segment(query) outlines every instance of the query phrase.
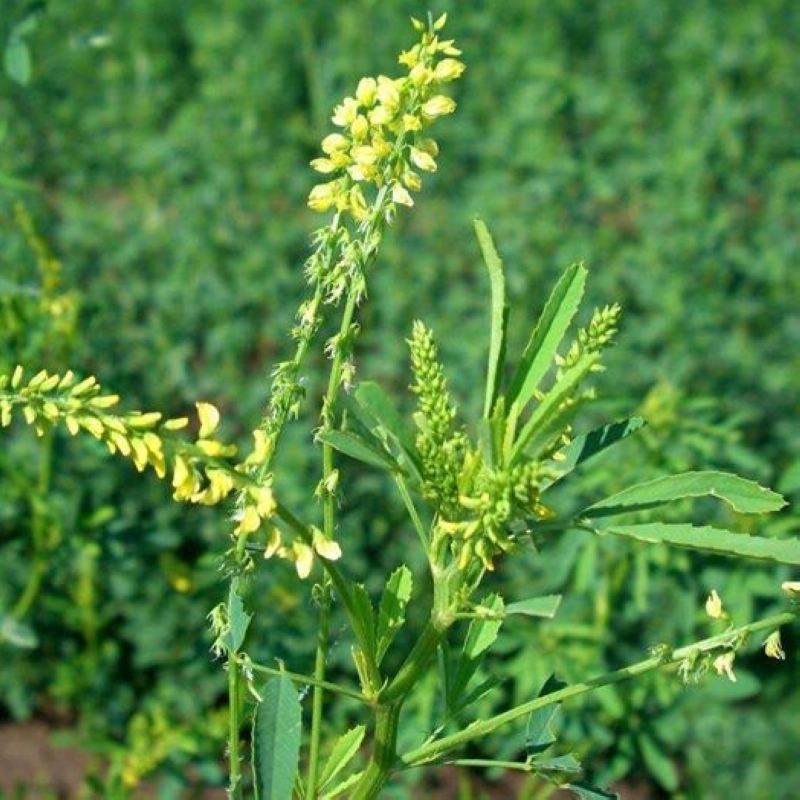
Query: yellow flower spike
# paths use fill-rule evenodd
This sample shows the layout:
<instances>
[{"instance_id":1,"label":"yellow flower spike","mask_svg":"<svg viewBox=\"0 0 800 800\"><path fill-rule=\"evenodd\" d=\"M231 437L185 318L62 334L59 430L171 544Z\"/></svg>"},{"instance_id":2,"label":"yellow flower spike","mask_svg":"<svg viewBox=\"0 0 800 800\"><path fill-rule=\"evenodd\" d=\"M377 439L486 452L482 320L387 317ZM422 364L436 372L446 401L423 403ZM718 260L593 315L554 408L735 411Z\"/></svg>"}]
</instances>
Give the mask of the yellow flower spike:
<instances>
[{"instance_id":1,"label":"yellow flower spike","mask_svg":"<svg viewBox=\"0 0 800 800\"><path fill-rule=\"evenodd\" d=\"M358 141L363 141L369 133L369 123L367 117L362 114L359 114L350 127L350 131L354 139Z\"/></svg>"},{"instance_id":2,"label":"yellow flower spike","mask_svg":"<svg viewBox=\"0 0 800 800\"><path fill-rule=\"evenodd\" d=\"M399 183L395 183L392 189L392 198L393 202L404 205L409 207L413 207L414 201L409 192Z\"/></svg>"},{"instance_id":3,"label":"yellow flower spike","mask_svg":"<svg viewBox=\"0 0 800 800\"><path fill-rule=\"evenodd\" d=\"M299 578L304 579L308 577L311 571L313 564L313 552L312 548L302 542L296 541L292 545L292 552L296 570Z\"/></svg>"},{"instance_id":4,"label":"yellow flower spike","mask_svg":"<svg viewBox=\"0 0 800 800\"><path fill-rule=\"evenodd\" d=\"M463 73L466 67L462 62L452 58L445 58L437 64L434 70L433 75L434 80L438 82L450 82L459 78Z\"/></svg>"},{"instance_id":5,"label":"yellow flower spike","mask_svg":"<svg viewBox=\"0 0 800 800\"><path fill-rule=\"evenodd\" d=\"M424 171L431 172L435 172L437 168L434 158L428 153L416 147L410 147L410 160L416 167Z\"/></svg>"},{"instance_id":6,"label":"yellow flower spike","mask_svg":"<svg viewBox=\"0 0 800 800\"><path fill-rule=\"evenodd\" d=\"M424 103L422 107L422 115L430 119L433 119L453 113L457 105L454 100L444 95L437 95Z\"/></svg>"},{"instance_id":7,"label":"yellow flower spike","mask_svg":"<svg viewBox=\"0 0 800 800\"><path fill-rule=\"evenodd\" d=\"M327 182L329 183L319 184L313 187L309 195L307 203L310 209L316 212L324 213L330 209L336 201L338 184L337 182Z\"/></svg>"},{"instance_id":8,"label":"yellow flower spike","mask_svg":"<svg viewBox=\"0 0 800 800\"><path fill-rule=\"evenodd\" d=\"M148 463L148 452L143 440L137 437L134 437L129 440L131 445L132 455L134 465L139 472L143 472Z\"/></svg>"},{"instance_id":9,"label":"yellow flower spike","mask_svg":"<svg viewBox=\"0 0 800 800\"><path fill-rule=\"evenodd\" d=\"M776 630L768 636L764 643L765 653L768 657L778 660L785 660L786 656L782 646L780 631Z\"/></svg>"},{"instance_id":10,"label":"yellow flower spike","mask_svg":"<svg viewBox=\"0 0 800 800\"><path fill-rule=\"evenodd\" d=\"M364 77L359 82L356 91L356 98L359 104L368 108L374 105L376 99L377 83L375 79L371 77Z\"/></svg>"},{"instance_id":11,"label":"yellow flower spike","mask_svg":"<svg viewBox=\"0 0 800 800\"><path fill-rule=\"evenodd\" d=\"M712 590L705 603L705 609L708 616L713 619L723 619L726 615L724 611L722 601L716 590Z\"/></svg>"},{"instance_id":12,"label":"yellow flower spike","mask_svg":"<svg viewBox=\"0 0 800 800\"><path fill-rule=\"evenodd\" d=\"M24 370L22 365L17 365L14 370L11 380L11 385L10 383L12 389L17 389L21 382L24 374Z\"/></svg>"},{"instance_id":13,"label":"yellow flower spike","mask_svg":"<svg viewBox=\"0 0 800 800\"><path fill-rule=\"evenodd\" d=\"M206 439L213 435L219 426L220 416L218 409L213 404L205 402L196 402L196 407L200 423L200 429L197 437L201 439Z\"/></svg>"},{"instance_id":14,"label":"yellow flower spike","mask_svg":"<svg viewBox=\"0 0 800 800\"><path fill-rule=\"evenodd\" d=\"M165 421L162 426L165 430L174 431L183 429L187 427L189 423L189 417L181 417L179 418L175 418Z\"/></svg>"},{"instance_id":15,"label":"yellow flower spike","mask_svg":"<svg viewBox=\"0 0 800 800\"><path fill-rule=\"evenodd\" d=\"M736 676L733 670L733 666L735 658L735 654L732 650L717 657L713 663L714 668L720 676L725 675L730 681L735 683L737 680Z\"/></svg>"},{"instance_id":16,"label":"yellow flower spike","mask_svg":"<svg viewBox=\"0 0 800 800\"><path fill-rule=\"evenodd\" d=\"M174 460L173 467L173 477L172 484L173 488L177 489L185 485L188 481L192 480L192 474L188 464L182 455L177 455Z\"/></svg>"},{"instance_id":17,"label":"yellow flower spike","mask_svg":"<svg viewBox=\"0 0 800 800\"><path fill-rule=\"evenodd\" d=\"M322 158L316 158L309 163L314 170L323 174L329 174L333 172L337 169L337 165L330 159Z\"/></svg>"},{"instance_id":18,"label":"yellow flower spike","mask_svg":"<svg viewBox=\"0 0 800 800\"><path fill-rule=\"evenodd\" d=\"M281 547L281 536L280 532L277 528L273 528L270 534L265 547L264 554L265 559L271 558Z\"/></svg>"},{"instance_id":19,"label":"yellow flower spike","mask_svg":"<svg viewBox=\"0 0 800 800\"><path fill-rule=\"evenodd\" d=\"M331 133L322 140L321 145L322 151L328 155L332 155L338 151L345 149L349 146L349 140L341 134L337 133Z\"/></svg>"}]
</instances>

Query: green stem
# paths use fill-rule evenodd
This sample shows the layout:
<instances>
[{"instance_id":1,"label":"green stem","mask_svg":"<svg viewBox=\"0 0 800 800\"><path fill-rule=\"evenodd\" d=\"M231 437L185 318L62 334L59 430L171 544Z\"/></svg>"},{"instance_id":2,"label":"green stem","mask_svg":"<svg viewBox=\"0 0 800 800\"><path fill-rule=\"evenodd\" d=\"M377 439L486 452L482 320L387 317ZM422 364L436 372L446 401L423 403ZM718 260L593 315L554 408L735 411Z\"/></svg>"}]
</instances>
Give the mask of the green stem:
<instances>
[{"instance_id":1,"label":"green stem","mask_svg":"<svg viewBox=\"0 0 800 800\"><path fill-rule=\"evenodd\" d=\"M672 666L695 654L712 651L721 647L729 646L732 640L766 630L774 630L797 619L798 613L790 610L728 631L722 634L679 648L664 656L654 656L629 666L539 697L505 712L472 724L468 729L422 746L406 753L400 758L409 767L428 762L471 741L486 736L501 727L539 709L567 700L604 686L621 682L665 666Z\"/></svg>"},{"instance_id":2,"label":"green stem","mask_svg":"<svg viewBox=\"0 0 800 800\"><path fill-rule=\"evenodd\" d=\"M436 651L444 633L443 629L436 626L431 619L426 626L410 653L390 683L379 695L379 701L385 703L394 703L402 700L428 668L435 657Z\"/></svg>"},{"instance_id":3,"label":"green stem","mask_svg":"<svg viewBox=\"0 0 800 800\"><path fill-rule=\"evenodd\" d=\"M313 676L289 671L283 669L270 667L256 663L249 662L245 665L252 671L275 676L285 676L296 683L314 686L323 686L326 690L358 701L366 705L371 705L370 700L358 691L338 684L326 681L321 681ZM240 660L239 662L241 667L245 666Z\"/></svg>"},{"instance_id":4,"label":"green stem","mask_svg":"<svg viewBox=\"0 0 800 800\"><path fill-rule=\"evenodd\" d=\"M20 620L25 617L30 610L38 595L46 572L47 560L43 553L40 552L35 555L33 564L28 575L27 581L22 593L18 599L11 612L11 616L16 620Z\"/></svg>"},{"instance_id":5,"label":"green stem","mask_svg":"<svg viewBox=\"0 0 800 800\"><path fill-rule=\"evenodd\" d=\"M319 758L325 685L326 661L329 643L330 590L329 579L325 578L321 588L322 595L320 599L319 623L315 661L313 698L312 703L312 714L310 738L306 797L310 800L315 800L317 792L317 785L319 770Z\"/></svg>"},{"instance_id":6,"label":"green stem","mask_svg":"<svg viewBox=\"0 0 800 800\"><path fill-rule=\"evenodd\" d=\"M386 706L382 706L376 711L374 742L370 760L362 776L350 796L350 800L370 800L378 795L393 770L397 758L396 751L397 733L401 703Z\"/></svg>"},{"instance_id":7,"label":"green stem","mask_svg":"<svg viewBox=\"0 0 800 800\"><path fill-rule=\"evenodd\" d=\"M228 749L229 761L229 783L228 794L229 800L242 800L240 749L240 730L239 697L240 674L239 667L234 655L229 655L227 664L228 672L229 735Z\"/></svg>"}]
</instances>

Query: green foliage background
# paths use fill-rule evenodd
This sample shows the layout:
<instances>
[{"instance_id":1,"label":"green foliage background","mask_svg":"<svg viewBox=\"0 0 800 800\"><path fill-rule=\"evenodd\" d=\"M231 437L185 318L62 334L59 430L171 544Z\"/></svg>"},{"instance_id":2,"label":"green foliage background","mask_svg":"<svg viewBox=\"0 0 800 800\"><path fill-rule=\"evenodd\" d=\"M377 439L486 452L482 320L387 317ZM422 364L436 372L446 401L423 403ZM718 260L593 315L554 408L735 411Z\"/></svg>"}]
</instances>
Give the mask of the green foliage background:
<instances>
[{"instance_id":1,"label":"green foliage background","mask_svg":"<svg viewBox=\"0 0 800 800\"><path fill-rule=\"evenodd\" d=\"M479 406L487 290L470 224L475 212L488 221L508 266L513 343L519 350L552 282L566 263L584 258L592 269L591 300L624 305L623 332L603 380L602 420L640 411L651 421L647 433L586 478L585 492L620 487L626 474L656 475L666 467L731 466L800 500L800 272L796 269L800 246L800 6L790 0L738 2L519 0L490 3L440 3L468 64L455 117L440 128L441 165L411 215L403 215L376 266L365 313L358 372L409 399L405 339L416 316L435 327L456 395L473 411ZM20 361L59 368L68 348L70 365L124 395L128 405L184 414L197 397L218 403L230 435L243 441L263 406L267 373L280 354L304 285L300 269L314 221L304 202L314 177L306 165L329 127L328 110L362 75L392 71L392 59L411 39L408 16L426 10L413 2L230 0L215 2L52 2L27 40L33 72L27 88L0 76L0 121L8 125L0 153L0 183L0 369ZM3 713L17 717L46 713L78 718L101 751L131 735L132 715L164 713L185 734L165 763L175 778L190 757L212 772L221 741L197 732L224 688L202 637L206 613L222 592L216 560L227 544L219 515L169 504L166 491L88 444L56 438L52 489L46 498L54 541L44 591L29 618L39 642L37 650L4 649L0 685ZM509 678L505 697L523 698L555 666L565 679L620 665L660 641L680 642L702 628L703 593L716 586L735 618L763 609L782 575L773 570L567 539L539 558L525 557L504 575L509 594L567 590L563 619L532 629L511 626L496 668ZM786 637L791 662L778 669L754 655L738 686L681 691L662 678L646 691L610 693L567 722L567 735L593 742L590 759L602 777L648 776L673 796L727 796L790 798L800 779L792 754L800 744L797 652ZM376 588L407 549L408 535L388 486L365 470L345 469L347 566ZM0 454L0 603L8 608L20 591L31 563L27 531L38 444L17 428ZM264 623L252 655L289 658L298 670L311 664L310 600L277 563L250 598ZM24 201L49 248L62 260L64 287L76 293L77 325L73 338L44 335L35 296L19 289L39 286L35 257L14 219L13 202ZM283 459L282 491L299 500L313 476L299 432ZM791 510L761 527L761 533L800 533L800 521ZM0 21L1 42L26 5L12 2ZM334 669L347 667L348 643L339 641L330 653ZM318 359L308 387L314 393L323 363Z\"/></svg>"}]
</instances>

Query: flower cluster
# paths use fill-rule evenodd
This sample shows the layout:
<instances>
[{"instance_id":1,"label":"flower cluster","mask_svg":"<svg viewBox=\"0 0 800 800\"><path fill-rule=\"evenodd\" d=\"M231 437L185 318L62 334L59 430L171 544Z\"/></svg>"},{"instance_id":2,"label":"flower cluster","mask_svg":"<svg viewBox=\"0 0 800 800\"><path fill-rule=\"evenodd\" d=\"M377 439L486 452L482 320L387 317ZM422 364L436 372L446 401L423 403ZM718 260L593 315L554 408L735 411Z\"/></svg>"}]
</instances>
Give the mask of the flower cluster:
<instances>
[{"instance_id":1,"label":"flower cluster","mask_svg":"<svg viewBox=\"0 0 800 800\"><path fill-rule=\"evenodd\" d=\"M79 381L71 370L59 376L42 370L26 381L23 368L18 366L11 375L0 375L0 427L10 426L15 411L20 410L24 419L41 437L55 424L62 423L73 436L84 431L105 444L110 453L128 458L140 473L149 468L161 479L171 478L175 500L213 506L226 498L235 487L248 485L246 479L229 461L236 453L235 446L222 443L214 435L219 424L219 411L210 403L197 403L199 429L197 438L193 443L181 438L175 433L189 426L189 419L185 417L164 420L159 412L116 414L108 411L119 403L119 395L103 393L101 385L92 376Z\"/></svg>"},{"instance_id":2,"label":"flower cluster","mask_svg":"<svg viewBox=\"0 0 800 800\"><path fill-rule=\"evenodd\" d=\"M439 34L447 19L443 14L430 28L415 20L413 25L422 32L421 41L400 55L399 60L408 70L408 75L393 79L383 75L361 79L353 96L346 97L335 109L331 122L340 130L324 137L321 147L323 155L311 162L313 168L331 179L312 187L307 203L313 211L326 212L331 209L350 214L357 222L366 219L369 211L363 188L370 184L379 189L385 187L393 204L413 206L412 192L419 191L422 182L419 172L435 172L438 145L422 134L436 119L455 111L455 101L440 92L441 86L459 78L465 67L456 57L461 54L451 40L440 40Z\"/></svg>"}]
</instances>

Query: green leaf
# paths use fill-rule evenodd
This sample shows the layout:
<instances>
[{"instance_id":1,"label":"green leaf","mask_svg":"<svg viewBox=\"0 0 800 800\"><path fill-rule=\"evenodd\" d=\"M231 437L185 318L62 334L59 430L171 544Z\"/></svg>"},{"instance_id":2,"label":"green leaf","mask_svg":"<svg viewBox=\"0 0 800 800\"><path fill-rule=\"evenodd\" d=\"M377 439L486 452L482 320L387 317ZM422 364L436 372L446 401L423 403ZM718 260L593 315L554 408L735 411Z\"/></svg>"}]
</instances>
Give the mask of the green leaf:
<instances>
[{"instance_id":1,"label":"green leaf","mask_svg":"<svg viewBox=\"0 0 800 800\"><path fill-rule=\"evenodd\" d=\"M241 598L237 593L232 585L230 589L227 609L229 626L229 630L222 639L228 650L232 653L237 653L245 638L252 616L246 612Z\"/></svg>"},{"instance_id":2,"label":"green leaf","mask_svg":"<svg viewBox=\"0 0 800 800\"><path fill-rule=\"evenodd\" d=\"M376 426L393 439L411 464L414 470L419 474L420 468L420 459L412 437L402 418L389 397L378 384L371 382L364 382L359 384L354 394L355 401L362 411L372 419L373 423L370 427L374 434Z\"/></svg>"},{"instance_id":3,"label":"green leaf","mask_svg":"<svg viewBox=\"0 0 800 800\"><path fill-rule=\"evenodd\" d=\"M545 428L553 417L559 414L562 404L575 389L597 362L599 358L598 353L587 353L578 360L576 364L564 372L560 379L548 392L533 412L518 437L512 450L511 457L512 461L518 458L523 452L533 436L540 430Z\"/></svg>"},{"instance_id":4,"label":"green leaf","mask_svg":"<svg viewBox=\"0 0 800 800\"><path fill-rule=\"evenodd\" d=\"M564 477L582 463L590 458L629 436L644 427L647 423L642 417L633 417L624 420L600 427L588 433L576 437L561 452L564 458L557 465L558 475L548 486Z\"/></svg>"},{"instance_id":5,"label":"green leaf","mask_svg":"<svg viewBox=\"0 0 800 800\"><path fill-rule=\"evenodd\" d=\"M0 643L6 643L21 649L35 649L38 645L38 639L35 632L31 626L24 622L16 619L10 615L5 615L0 618Z\"/></svg>"},{"instance_id":6,"label":"green leaf","mask_svg":"<svg viewBox=\"0 0 800 800\"><path fill-rule=\"evenodd\" d=\"M559 709L559 704L555 703L532 712L529 717L526 732L525 747L528 755L534 755L545 750L558 740L553 730L556 715Z\"/></svg>"},{"instance_id":7,"label":"green leaf","mask_svg":"<svg viewBox=\"0 0 800 800\"><path fill-rule=\"evenodd\" d=\"M412 574L408 567L402 565L390 575L384 589L379 606L376 637L377 641L377 656L378 664L382 660L397 632L405 622L405 612L407 604L411 596L413 583Z\"/></svg>"},{"instance_id":8,"label":"green leaf","mask_svg":"<svg viewBox=\"0 0 800 800\"><path fill-rule=\"evenodd\" d=\"M359 436L351 432L339 431L335 430L319 433L318 440L327 444L342 453L362 462L393 472L401 471L399 466L390 455L374 446Z\"/></svg>"},{"instance_id":9,"label":"green leaf","mask_svg":"<svg viewBox=\"0 0 800 800\"><path fill-rule=\"evenodd\" d=\"M491 297L491 311L490 342L486 381L484 412L484 418L490 417L499 391L502 375L508 314L505 298L505 281L502 261L499 256L487 227L481 219L477 218L473 222L485 265L489 274Z\"/></svg>"},{"instance_id":10,"label":"green leaf","mask_svg":"<svg viewBox=\"0 0 800 800\"><path fill-rule=\"evenodd\" d=\"M253 726L253 773L256 800L291 800L298 769L301 738L301 707L296 689L289 678L283 675L268 680L263 693L263 700L256 707Z\"/></svg>"},{"instance_id":11,"label":"green leaf","mask_svg":"<svg viewBox=\"0 0 800 800\"><path fill-rule=\"evenodd\" d=\"M376 660L375 617L372 603L363 584L354 584L352 590L354 621L359 642L366 650L368 658L372 661Z\"/></svg>"},{"instance_id":12,"label":"green leaf","mask_svg":"<svg viewBox=\"0 0 800 800\"><path fill-rule=\"evenodd\" d=\"M663 752L656 741L644 733L639 739L639 745L644 762L652 777L667 791L673 792L678 788L679 778L672 760Z\"/></svg>"},{"instance_id":13,"label":"green leaf","mask_svg":"<svg viewBox=\"0 0 800 800\"><path fill-rule=\"evenodd\" d=\"M501 618L496 619L473 619L469 626L464 646L464 655L471 660L475 660L492 645L497 638L502 622L502 616L504 609L504 602L498 594L491 594L482 601L481 606L493 615Z\"/></svg>"},{"instance_id":14,"label":"green leaf","mask_svg":"<svg viewBox=\"0 0 800 800\"><path fill-rule=\"evenodd\" d=\"M324 789L352 759L357 753L365 734L366 726L360 725L351 729L338 738L322 770L319 786L320 790Z\"/></svg>"},{"instance_id":15,"label":"green leaf","mask_svg":"<svg viewBox=\"0 0 800 800\"><path fill-rule=\"evenodd\" d=\"M21 85L25 86L29 83L31 76L31 61L29 48L20 35L13 35L9 37L5 50L4 57L4 68L9 78Z\"/></svg>"},{"instance_id":16,"label":"green leaf","mask_svg":"<svg viewBox=\"0 0 800 800\"><path fill-rule=\"evenodd\" d=\"M782 496L751 481L732 474L713 471L694 471L660 478L630 487L587 508L581 515L591 517L606 516L649 509L688 497L713 496L729 504L734 511L741 513L766 513L780 510L787 503Z\"/></svg>"},{"instance_id":17,"label":"green leaf","mask_svg":"<svg viewBox=\"0 0 800 800\"><path fill-rule=\"evenodd\" d=\"M363 774L363 770L348 777L331 789L321 795L321 800L331 800L349 789L357 783Z\"/></svg>"},{"instance_id":18,"label":"green leaf","mask_svg":"<svg viewBox=\"0 0 800 800\"><path fill-rule=\"evenodd\" d=\"M568 328L579 306L583 293L588 271L580 264L574 264L564 272L551 293L522 356L520 363L512 379L507 397L509 404L516 402L522 407L531 399L547 371Z\"/></svg>"},{"instance_id":19,"label":"green leaf","mask_svg":"<svg viewBox=\"0 0 800 800\"><path fill-rule=\"evenodd\" d=\"M523 615L542 618L554 618L561 603L562 599L562 595L558 594L553 594L544 596L532 598L512 603L505 607L505 615Z\"/></svg>"},{"instance_id":20,"label":"green leaf","mask_svg":"<svg viewBox=\"0 0 800 800\"><path fill-rule=\"evenodd\" d=\"M581 800L619 800L619 796L615 793L610 792L582 783L568 784L563 787L573 792Z\"/></svg>"},{"instance_id":21,"label":"green leaf","mask_svg":"<svg viewBox=\"0 0 800 800\"><path fill-rule=\"evenodd\" d=\"M600 534L608 533L649 543L661 543L713 553L800 566L800 539L770 539L746 535L706 526L702 527L689 524L649 523L645 524L621 526L615 524L597 531Z\"/></svg>"},{"instance_id":22,"label":"green leaf","mask_svg":"<svg viewBox=\"0 0 800 800\"><path fill-rule=\"evenodd\" d=\"M581 771L582 766L575 756L570 754L550 758L534 759L531 762L531 766L538 772L568 772L573 773Z\"/></svg>"}]
</instances>

